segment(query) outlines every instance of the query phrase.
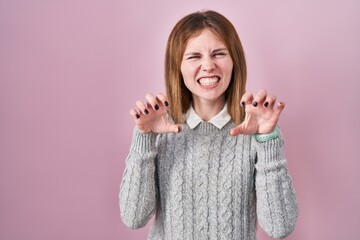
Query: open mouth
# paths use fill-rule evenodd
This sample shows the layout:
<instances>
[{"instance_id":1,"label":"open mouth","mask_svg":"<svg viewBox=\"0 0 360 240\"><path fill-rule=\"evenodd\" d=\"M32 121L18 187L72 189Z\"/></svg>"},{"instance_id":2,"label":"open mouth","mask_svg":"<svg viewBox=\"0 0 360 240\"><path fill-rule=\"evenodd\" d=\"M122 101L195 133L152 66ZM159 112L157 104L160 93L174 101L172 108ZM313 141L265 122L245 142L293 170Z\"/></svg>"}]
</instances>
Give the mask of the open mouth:
<instances>
[{"instance_id":1,"label":"open mouth","mask_svg":"<svg viewBox=\"0 0 360 240\"><path fill-rule=\"evenodd\" d=\"M212 86L216 84L220 81L220 77L215 76L213 77L207 77L201 78L197 81L200 85L205 86Z\"/></svg>"}]
</instances>

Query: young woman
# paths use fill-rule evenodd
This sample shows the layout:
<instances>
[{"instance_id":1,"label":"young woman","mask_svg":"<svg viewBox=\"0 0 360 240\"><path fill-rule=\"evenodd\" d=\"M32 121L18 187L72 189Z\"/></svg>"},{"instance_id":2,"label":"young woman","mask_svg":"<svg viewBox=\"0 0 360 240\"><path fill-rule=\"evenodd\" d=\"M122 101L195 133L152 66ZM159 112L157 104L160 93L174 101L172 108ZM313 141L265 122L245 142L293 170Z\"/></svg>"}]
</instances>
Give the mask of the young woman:
<instances>
[{"instance_id":1,"label":"young woman","mask_svg":"<svg viewBox=\"0 0 360 240\"><path fill-rule=\"evenodd\" d=\"M234 27L225 17L213 10L188 14L176 24L168 39L165 63L166 96L147 94L145 103L139 100L136 109L131 109L130 114L134 117L136 125L119 195L121 216L125 224L131 228L142 228L155 213L156 217L148 239L235 239L256 239L256 222L258 218L261 227L272 237L282 238L293 232L298 212L295 194L286 164L284 153L284 143L277 125L284 103L276 103L276 98L261 89L254 97L250 92L245 93L246 75L246 66L244 54L240 40Z\"/></svg>"}]
</instances>

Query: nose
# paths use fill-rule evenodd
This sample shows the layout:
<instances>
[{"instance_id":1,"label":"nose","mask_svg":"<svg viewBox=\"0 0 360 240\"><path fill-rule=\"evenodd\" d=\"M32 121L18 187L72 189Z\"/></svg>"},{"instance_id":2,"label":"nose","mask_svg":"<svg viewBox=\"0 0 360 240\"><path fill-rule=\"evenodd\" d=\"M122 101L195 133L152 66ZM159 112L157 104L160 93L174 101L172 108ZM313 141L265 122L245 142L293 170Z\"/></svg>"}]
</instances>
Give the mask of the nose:
<instances>
[{"instance_id":1,"label":"nose","mask_svg":"<svg viewBox=\"0 0 360 240\"><path fill-rule=\"evenodd\" d=\"M213 59L209 58L205 58L207 59L204 59L202 63L202 67L203 71L209 72L215 69L216 67L215 63L214 63Z\"/></svg>"}]
</instances>

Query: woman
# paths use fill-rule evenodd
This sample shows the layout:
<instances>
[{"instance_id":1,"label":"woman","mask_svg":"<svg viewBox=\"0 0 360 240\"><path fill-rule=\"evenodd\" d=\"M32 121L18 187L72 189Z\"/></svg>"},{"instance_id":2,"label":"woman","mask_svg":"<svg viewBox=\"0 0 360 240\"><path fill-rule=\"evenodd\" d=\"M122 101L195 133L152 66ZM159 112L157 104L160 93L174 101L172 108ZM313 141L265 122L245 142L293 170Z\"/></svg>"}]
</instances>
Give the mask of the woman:
<instances>
[{"instance_id":1,"label":"woman","mask_svg":"<svg viewBox=\"0 0 360 240\"><path fill-rule=\"evenodd\" d=\"M298 210L291 179L288 173L284 152L284 144L277 125L284 103L280 102L276 105L276 98L267 94L265 90L260 90L255 97L250 93L245 93L246 73L246 63L241 43L234 27L224 16L213 11L191 13L176 24L168 39L165 63L165 78L167 95L146 95L146 103L137 100L137 108L130 111L135 120L136 125L119 195L121 216L125 224L131 228L142 228L155 213L156 217L148 239L256 239L256 218L268 235L277 238L286 237L294 228Z\"/></svg>"}]
</instances>

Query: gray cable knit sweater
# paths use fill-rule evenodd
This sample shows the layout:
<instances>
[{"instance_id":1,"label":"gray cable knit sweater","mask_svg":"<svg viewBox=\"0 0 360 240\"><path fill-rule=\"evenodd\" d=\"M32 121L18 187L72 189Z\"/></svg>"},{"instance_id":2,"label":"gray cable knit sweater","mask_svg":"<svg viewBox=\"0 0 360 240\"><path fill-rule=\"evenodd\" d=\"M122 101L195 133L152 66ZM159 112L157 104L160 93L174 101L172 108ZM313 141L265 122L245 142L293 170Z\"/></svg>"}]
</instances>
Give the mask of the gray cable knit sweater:
<instances>
[{"instance_id":1,"label":"gray cable knit sweater","mask_svg":"<svg viewBox=\"0 0 360 240\"><path fill-rule=\"evenodd\" d=\"M268 235L277 238L283 238L290 234L294 228L298 212L297 204L292 182L287 170L282 137L261 143L257 142L253 136L241 135L234 137L229 135L230 129L235 125L230 121L220 130L210 123L202 122L196 128L192 129L185 123L180 133L159 134L151 133L145 134L138 132L135 128L130 152L128 156L119 195L121 216L125 224L131 228L136 229L144 226L155 212L156 218L149 235L149 239L153 240L202 239L251 240L256 239L256 218Z\"/></svg>"}]
</instances>

